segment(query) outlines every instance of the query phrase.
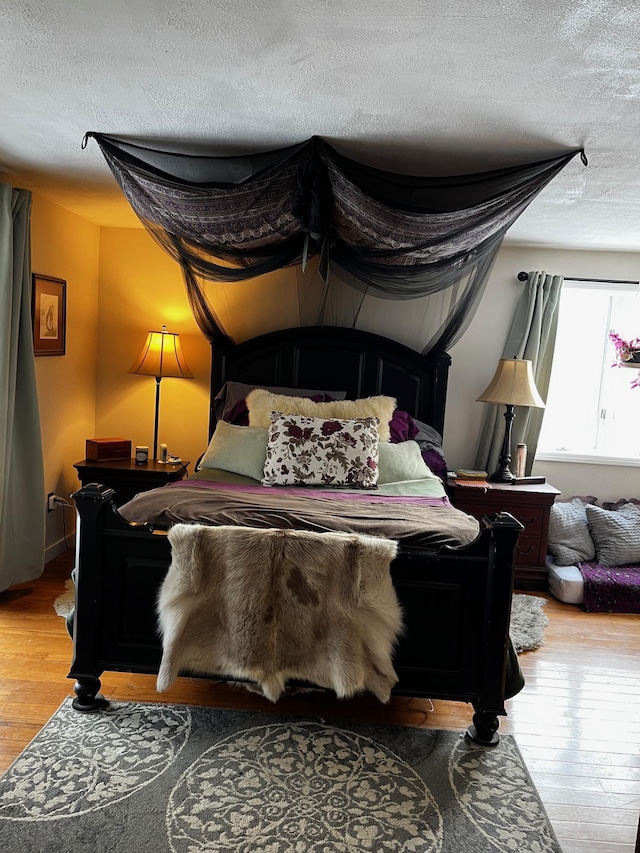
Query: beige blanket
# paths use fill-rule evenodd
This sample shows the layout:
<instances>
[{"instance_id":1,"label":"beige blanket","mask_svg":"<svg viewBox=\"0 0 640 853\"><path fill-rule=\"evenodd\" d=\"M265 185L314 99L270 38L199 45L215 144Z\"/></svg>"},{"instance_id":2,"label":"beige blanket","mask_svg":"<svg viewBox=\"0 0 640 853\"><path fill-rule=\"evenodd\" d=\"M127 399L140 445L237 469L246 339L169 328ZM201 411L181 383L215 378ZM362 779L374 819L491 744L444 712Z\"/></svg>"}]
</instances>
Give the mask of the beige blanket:
<instances>
[{"instance_id":1,"label":"beige blanket","mask_svg":"<svg viewBox=\"0 0 640 853\"><path fill-rule=\"evenodd\" d=\"M177 524L169 532L173 559L160 592L158 610L163 642L162 660L156 689L165 691L182 670L257 681L266 697L275 702L284 690L287 679L302 679L334 690L340 698L367 690L386 703L397 677L392 664L393 646L402 629L401 613L388 570L398 548L395 541L353 534Z\"/></svg>"}]
</instances>

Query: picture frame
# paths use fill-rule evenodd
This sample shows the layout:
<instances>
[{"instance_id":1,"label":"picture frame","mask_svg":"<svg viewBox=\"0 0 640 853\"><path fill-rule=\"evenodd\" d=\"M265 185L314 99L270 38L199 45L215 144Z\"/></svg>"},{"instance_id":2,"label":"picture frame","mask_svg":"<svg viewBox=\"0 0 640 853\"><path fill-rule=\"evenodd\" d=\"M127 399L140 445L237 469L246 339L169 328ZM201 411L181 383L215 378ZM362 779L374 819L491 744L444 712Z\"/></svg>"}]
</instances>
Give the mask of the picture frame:
<instances>
[{"instance_id":1,"label":"picture frame","mask_svg":"<svg viewBox=\"0 0 640 853\"><path fill-rule=\"evenodd\" d=\"M32 277L32 321L35 356L54 356L65 355L66 349L66 281L33 272Z\"/></svg>"}]
</instances>

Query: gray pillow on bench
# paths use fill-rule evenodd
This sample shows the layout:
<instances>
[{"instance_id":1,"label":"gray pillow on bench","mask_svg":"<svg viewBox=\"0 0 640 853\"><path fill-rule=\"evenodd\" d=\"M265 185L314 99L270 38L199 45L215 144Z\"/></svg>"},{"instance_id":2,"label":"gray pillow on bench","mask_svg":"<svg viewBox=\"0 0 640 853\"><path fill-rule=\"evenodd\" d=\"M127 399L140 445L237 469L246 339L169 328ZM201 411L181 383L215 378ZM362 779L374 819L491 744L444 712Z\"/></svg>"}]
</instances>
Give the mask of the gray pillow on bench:
<instances>
[{"instance_id":1,"label":"gray pillow on bench","mask_svg":"<svg viewBox=\"0 0 640 853\"><path fill-rule=\"evenodd\" d=\"M611 567L640 563L640 508L634 503L625 503L616 510L610 511L599 507L591 506L586 507L587 520L592 538L595 544L597 559L601 565Z\"/></svg>"},{"instance_id":2,"label":"gray pillow on bench","mask_svg":"<svg viewBox=\"0 0 640 853\"><path fill-rule=\"evenodd\" d=\"M548 550L557 565L563 566L591 560L595 557L596 550L589 529L585 505L580 498L576 497L568 501L557 502L551 506L548 539Z\"/></svg>"}]
</instances>

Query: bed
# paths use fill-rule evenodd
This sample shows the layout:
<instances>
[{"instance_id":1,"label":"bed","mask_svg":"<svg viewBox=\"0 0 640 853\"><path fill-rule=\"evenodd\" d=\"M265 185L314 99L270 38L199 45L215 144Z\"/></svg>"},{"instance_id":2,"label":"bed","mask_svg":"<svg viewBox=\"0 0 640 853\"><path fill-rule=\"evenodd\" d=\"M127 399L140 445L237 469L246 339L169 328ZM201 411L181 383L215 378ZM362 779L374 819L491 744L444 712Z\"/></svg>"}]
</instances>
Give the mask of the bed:
<instances>
[{"instance_id":1,"label":"bed","mask_svg":"<svg viewBox=\"0 0 640 853\"><path fill-rule=\"evenodd\" d=\"M466 735L477 743L494 746L498 741L498 717L505 714L505 700L523 688L523 680L508 634L513 583L513 552L521 526L508 512L484 519L480 529L463 546L439 535L432 522L430 538L423 540L414 527L399 543L391 567L391 580L403 612L404 629L392 659L398 680L393 694L468 702L473 706L473 720ZM214 470L192 481L144 493L161 510L160 516L136 517L137 500L116 509L113 490L98 483L87 485L74 494L79 518L76 565L76 603L72 622L73 657L68 678L75 679L74 709L83 712L97 712L107 702L99 692L104 671L158 673L162 656L156 609L157 599L172 558L167 529L177 521L197 521L168 509L173 494L190 499L189 489L208 493L212 481L229 479ZM397 400L397 409L442 434L450 357L446 354L430 358L383 337L352 329L310 327L276 331L236 345L228 339L217 340L212 346L210 433L214 433L219 414L220 392L234 383L263 388L325 389L329 400L337 390L350 401L383 394ZM464 522L464 514L450 507L446 496L430 502L439 504L437 511ZM239 489L245 504L247 490L264 488L241 477ZM256 514L243 521L232 515L231 524L253 526ZM355 504L343 495L332 504L351 508ZM261 513L262 526L270 526L268 510ZM207 520L206 524L230 523L228 514L221 521ZM370 503L383 499L374 491ZM381 535L376 523L370 533ZM214 481L214 492L225 487ZM190 667L184 674L201 674Z\"/></svg>"}]
</instances>

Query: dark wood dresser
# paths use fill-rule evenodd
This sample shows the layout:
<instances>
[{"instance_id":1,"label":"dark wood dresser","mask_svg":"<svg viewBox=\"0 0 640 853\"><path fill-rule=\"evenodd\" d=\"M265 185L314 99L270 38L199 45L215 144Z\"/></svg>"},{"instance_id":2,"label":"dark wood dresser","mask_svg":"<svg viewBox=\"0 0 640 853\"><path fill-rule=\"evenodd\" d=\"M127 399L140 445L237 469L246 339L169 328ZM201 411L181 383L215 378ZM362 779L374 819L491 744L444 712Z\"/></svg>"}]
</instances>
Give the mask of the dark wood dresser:
<instances>
[{"instance_id":1,"label":"dark wood dresser","mask_svg":"<svg viewBox=\"0 0 640 853\"><path fill-rule=\"evenodd\" d=\"M524 525L524 530L520 534L515 553L515 584L517 588L542 590L547 589L547 576L546 561L550 508L561 491L547 483L530 485L511 485L455 480L449 480L447 487L451 501L456 507L480 520L485 515L500 511L508 511Z\"/></svg>"}]
</instances>

